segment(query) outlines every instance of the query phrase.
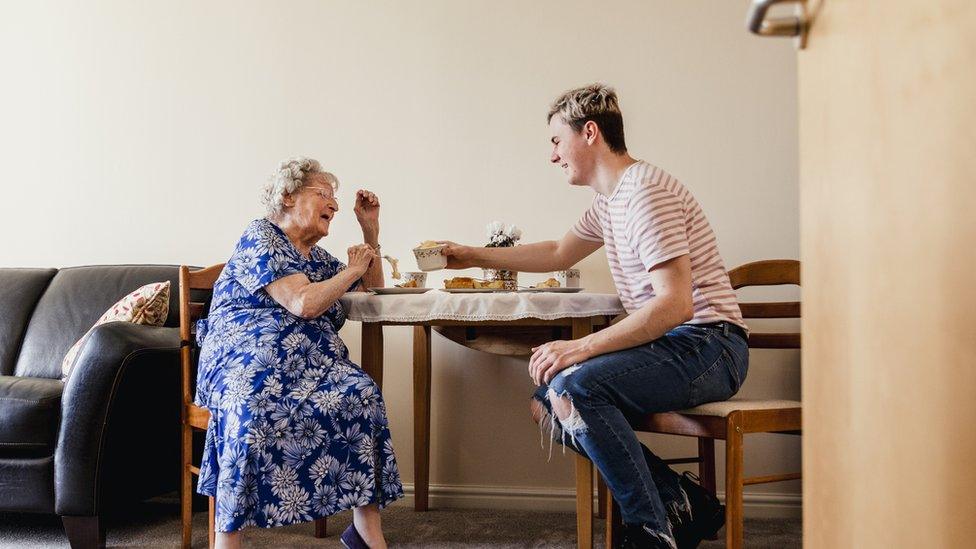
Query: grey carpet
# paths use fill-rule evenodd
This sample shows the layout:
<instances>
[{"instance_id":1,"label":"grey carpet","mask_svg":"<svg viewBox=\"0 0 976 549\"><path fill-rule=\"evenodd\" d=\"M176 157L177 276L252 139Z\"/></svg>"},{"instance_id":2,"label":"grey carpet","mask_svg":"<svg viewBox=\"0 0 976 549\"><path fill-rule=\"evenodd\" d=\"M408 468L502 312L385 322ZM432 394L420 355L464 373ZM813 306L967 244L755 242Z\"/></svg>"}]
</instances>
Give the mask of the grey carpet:
<instances>
[{"instance_id":1,"label":"grey carpet","mask_svg":"<svg viewBox=\"0 0 976 549\"><path fill-rule=\"evenodd\" d=\"M417 514L408 507L396 505L384 511L384 531L392 548L509 548L576 547L575 514L569 513L457 509L439 509ZM180 531L177 505L168 501L141 504L107 519L107 547L171 548L180 545ZM53 516L18 514L0 514L0 548L67 548L68 544L59 520ZM273 529L252 529L245 532L245 547L305 548L312 547L339 548L338 534L350 523L351 514L346 512L329 519L328 539L314 539L312 523ZM745 525L745 546L752 548L783 549L801 547L801 524L799 520L751 519ZM194 517L193 547L206 548L206 513L197 513ZM603 547L601 520L596 522L596 547ZM724 540L703 543L701 547L713 548L724 547Z\"/></svg>"}]
</instances>

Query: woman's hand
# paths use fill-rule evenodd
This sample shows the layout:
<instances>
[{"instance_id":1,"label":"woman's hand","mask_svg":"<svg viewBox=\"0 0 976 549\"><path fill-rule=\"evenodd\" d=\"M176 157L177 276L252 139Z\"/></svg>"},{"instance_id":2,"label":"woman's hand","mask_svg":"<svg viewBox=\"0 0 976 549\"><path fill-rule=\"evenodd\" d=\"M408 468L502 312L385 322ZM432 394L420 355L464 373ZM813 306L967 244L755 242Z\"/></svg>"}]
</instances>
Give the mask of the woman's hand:
<instances>
[{"instance_id":1,"label":"woman's hand","mask_svg":"<svg viewBox=\"0 0 976 549\"><path fill-rule=\"evenodd\" d=\"M371 262L378 259L376 254L372 247L366 244L360 244L351 247L347 250L349 261L348 259L347 268L357 271L360 276L366 272Z\"/></svg>"},{"instance_id":2,"label":"woman's hand","mask_svg":"<svg viewBox=\"0 0 976 549\"><path fill-rule=\"evenodd\" d=\"M462 269L479 266L474 261L473 247L461 245L450 241L439 240L438 243L448 245L442 252L447 258L447 269Z\"/></svg>"},{"instance_id":3,"label":"woman's hand","mask_svg":"<svg viewBox=\"0 0 976 549\"><path fill-rule=\"evenodd\" d=\"M587 347L586 338L574 340L562 340L552 341L532 349L533 353L529 361L528 372L536 385L548 384L556 374L569 367L586 360L593 356Z\"/></svg>"},{"instance_id":4,"label":"woman's hand","mask_svg":"<svg viewBox=\"0 0 976 549\"><path fill-rule=\"evenodd\" d=\"M373 193L367 190L361 189L357 191L354 211L358 221L364 233L367 237L371 236L375 239L379 230L379 218L380 204L377 196Z\"/></svg>"}]
</instances>

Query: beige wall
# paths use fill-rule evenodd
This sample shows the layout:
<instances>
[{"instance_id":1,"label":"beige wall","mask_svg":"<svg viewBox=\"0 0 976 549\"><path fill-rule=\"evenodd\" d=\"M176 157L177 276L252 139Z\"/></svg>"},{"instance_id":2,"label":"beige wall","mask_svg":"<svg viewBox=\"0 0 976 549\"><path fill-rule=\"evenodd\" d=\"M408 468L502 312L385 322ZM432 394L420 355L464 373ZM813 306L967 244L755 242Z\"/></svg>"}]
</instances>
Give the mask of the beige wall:
<instances>
[{"instance_id":1,"label":"beige wall","mask_svg":"<svg viewBox=\"0 0 976 549\"><path fill-rule=\"evenodd\" d=\"M559 238L591 200L590 190L569 188L551 165L545 116L550 100L566 88L594 81L612 83L620 93L631 153L670 170L694 191L711 220L728 266L760 258L798 256L795 52L788 41L754 40L743 28L747 1L522 2L443 2L186 2L0 3L0 161L3 190L0 202L1 266L36 266L128 262L211 263L225 260L246 221L261 215L257 189L278 160L298 153L317 157L341 178L340 213L324 245L338 254L357 239L350 197L359 186L378 192L383 202L382 245L412 268L409 247L425 238L481 243L486 222L496 219L522 226L527 240ZM522 361L478 354L434 336L432 482L446 493L475 496L474 503L490 502L490 495L552 496L562 506L570 493L572 460L557 453L549 464L525 408L532 386ZM386 389L395 441L406 480L412 479L411 411L408 331L387 329ZM743 393L799 398L799 363L795 353L757 352ZM762 441L746 453L746 472L763 462L775 471L799 467L799 441ZM612 291L605 259L600 252L580 265L587 288ZM752 502L796 503L797 483L756 488L774 494ZM670 458L693 446L654 439L651 445ZM358 325L352 322L342 333L352 348L358 348Z\"/></svg>"}]
</instances>

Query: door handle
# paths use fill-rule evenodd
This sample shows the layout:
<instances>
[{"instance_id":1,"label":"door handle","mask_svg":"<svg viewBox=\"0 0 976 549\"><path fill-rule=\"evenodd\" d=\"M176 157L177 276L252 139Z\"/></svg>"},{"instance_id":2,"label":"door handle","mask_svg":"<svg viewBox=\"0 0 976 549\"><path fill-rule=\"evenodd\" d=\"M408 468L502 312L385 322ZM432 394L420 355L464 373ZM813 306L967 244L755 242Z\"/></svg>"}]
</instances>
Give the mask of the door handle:
<instances>
[{"instance_id":1,"label":"door handle","mask_svg":"<svg viewBox=\"0 0 976 549\"><path fill-rule=\"evenodd\" d=\"M808 21L805 11L805 0L753 0L747 15L747 29L756 35L767 36L796 37L798 50L805 46L805 40L808 28ZM793 3L798 5L799 15L788 17L767 18L767 13L772 6L781 3Z\"/></svg>"}]
</instances>

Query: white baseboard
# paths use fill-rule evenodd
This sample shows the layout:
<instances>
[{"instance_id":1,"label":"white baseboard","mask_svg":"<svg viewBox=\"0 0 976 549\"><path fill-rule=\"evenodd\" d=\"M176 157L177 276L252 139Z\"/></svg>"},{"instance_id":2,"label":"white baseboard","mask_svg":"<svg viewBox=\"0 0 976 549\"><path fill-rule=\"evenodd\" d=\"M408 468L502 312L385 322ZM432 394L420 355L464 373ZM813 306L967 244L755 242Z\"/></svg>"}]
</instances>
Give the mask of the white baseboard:
<instances>
[{"instance_id":1,"label":"white baseboard","mask_svg":"<svg viewBox=\"0 0 976 549\"><path fill-rule=\"evenodd\" d=\"M552 488L506 487L475 485L450 485L430 484L428 498L430 507L475 508L572 512L575 508L575 490L571 488ZM745 516L751 518L802 518L802 496L797 494L775 493L745 493L743 500ZM414 485L404 484L405 498L394 504L413 507L414 502ZM724 494L720 492L718 497L724 500Z\"/></svg>"}]
</instances>

